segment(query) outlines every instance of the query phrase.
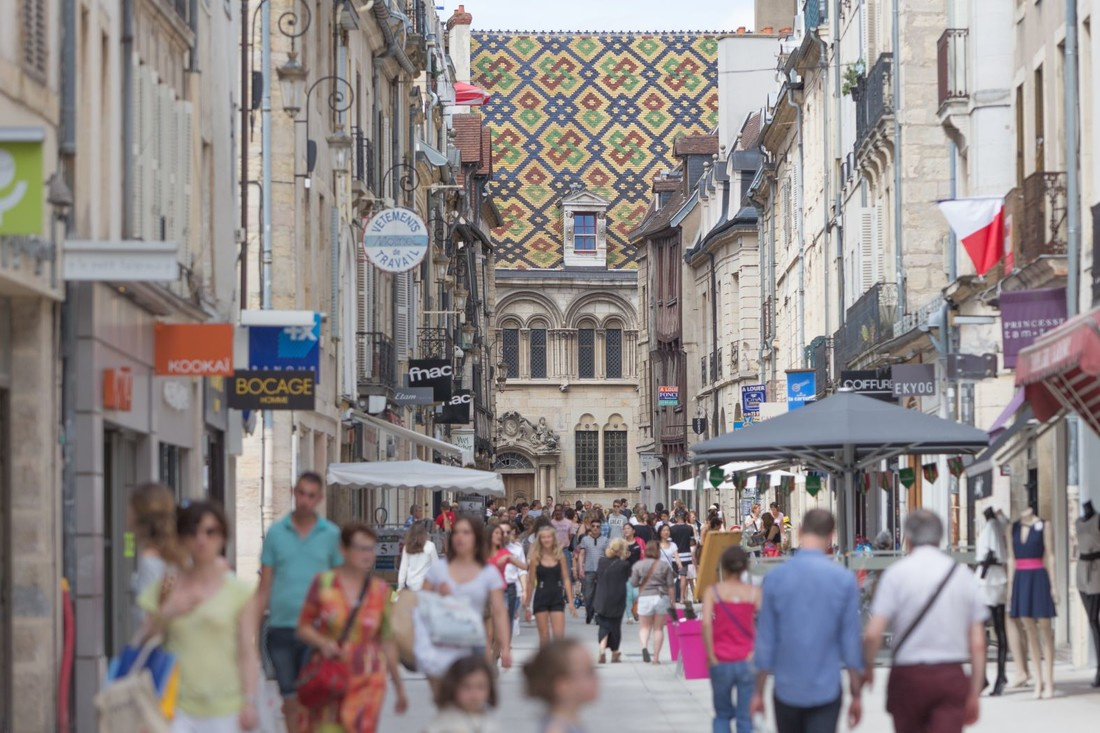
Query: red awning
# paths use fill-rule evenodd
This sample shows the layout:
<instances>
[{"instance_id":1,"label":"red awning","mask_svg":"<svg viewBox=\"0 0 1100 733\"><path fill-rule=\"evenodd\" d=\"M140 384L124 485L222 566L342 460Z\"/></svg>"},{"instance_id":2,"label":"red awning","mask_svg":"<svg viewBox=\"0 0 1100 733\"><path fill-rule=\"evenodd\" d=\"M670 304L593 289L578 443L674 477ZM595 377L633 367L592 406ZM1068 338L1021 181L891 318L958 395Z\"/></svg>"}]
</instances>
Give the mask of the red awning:
<instances>
[{"instance_id":1,"label":"red awning","mask_svg":"<svg viewBox=\"0 0 1100 733\"><path fill-rule=\"evenodd\" d=\"M455 106L481 106L487 103L491 95L485 90L479 87L469 84L461 82L456 82L454 86L456 95Z\"/></svg>"},{"instance_id":2,"label":"red awning","mask_svg":"<svg viewBox=\"0 0 1100 733\"><path fill-rule=\"evenodd\" d=\"M1016 367L1016 384L1025 388L1027 399L1037 417L1042 421L1048 420L1064 408L1075 412L1090 425L1095 432L1100 433L1100 308L1076 317L1040 337L1031 345L1020 352Z\"/></svg>"}]
</instances>

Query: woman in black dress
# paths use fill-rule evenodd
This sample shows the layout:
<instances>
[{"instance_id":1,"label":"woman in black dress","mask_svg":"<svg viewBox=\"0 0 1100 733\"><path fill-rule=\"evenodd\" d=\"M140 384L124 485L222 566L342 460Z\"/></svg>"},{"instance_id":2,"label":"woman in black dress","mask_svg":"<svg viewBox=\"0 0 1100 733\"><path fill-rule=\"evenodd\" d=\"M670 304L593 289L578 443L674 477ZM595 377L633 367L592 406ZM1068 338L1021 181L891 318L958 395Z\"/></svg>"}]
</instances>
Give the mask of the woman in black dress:
<instances>
[{"instance_id":1,"label":"woman in black dress","mask_svg":"<svg viewBox=\"0 0 1100 733\"><path fill-rule=\"evenodd\" d=\"M630 550L626 541L621 538L616 538L609 543L604 557L600 559L598 566L595 605L598 627L599 655L598 659L601 664L606 662L606 650L610 649L613 663L621 662L620 646L622 635L621 627L627 600L626 586L631 573Z\"/></svg>"},{"instance_id":2,"label":"woman in black dress","mask_svg":"<svg viewBox=\"0 0 1100 733\"><path fill-rule=\"evenodd\" d=\"M552 630L555 640L563 637L565 624L564 613L566 605L574 617L578 614L573 601L573 591L563 551L557 540L557 533L551 525L547 524L539 529L529 552L528 565L529 580L524 601L529 622L534 615L540 639L540 647L548 644Z\"/></svg>"}]
</instances>

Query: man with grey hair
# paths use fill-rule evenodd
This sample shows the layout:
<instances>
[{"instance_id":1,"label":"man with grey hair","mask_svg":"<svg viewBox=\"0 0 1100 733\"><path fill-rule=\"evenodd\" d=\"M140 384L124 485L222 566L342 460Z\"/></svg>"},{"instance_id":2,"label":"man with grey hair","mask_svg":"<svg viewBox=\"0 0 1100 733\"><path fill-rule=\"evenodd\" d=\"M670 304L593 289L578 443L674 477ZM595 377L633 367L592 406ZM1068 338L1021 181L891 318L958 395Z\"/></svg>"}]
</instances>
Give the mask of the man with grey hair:
<instances>
[{"instance_id":1,"label":"man with grey hair","mask_svg":"<svg viewBox=\"0 0 1100 733\"><path fill-rule=\"evenodd\" d=\"M986 643L983 629L988 613L975 575L939 549L945 529L939 517L928 510L916 510L908 515L904 527L908 556L889 568L880 580L872 607L872 617L865 631L864 646L867 685L872 683L874 662L886 630L892 631L892 666L887 689L887 711L893 716L896 733L957 733L977 722L979 715L979 695L985 684ZM969 662L971 666L969 680L963 665Z\"/></svg>"}]
</instances>

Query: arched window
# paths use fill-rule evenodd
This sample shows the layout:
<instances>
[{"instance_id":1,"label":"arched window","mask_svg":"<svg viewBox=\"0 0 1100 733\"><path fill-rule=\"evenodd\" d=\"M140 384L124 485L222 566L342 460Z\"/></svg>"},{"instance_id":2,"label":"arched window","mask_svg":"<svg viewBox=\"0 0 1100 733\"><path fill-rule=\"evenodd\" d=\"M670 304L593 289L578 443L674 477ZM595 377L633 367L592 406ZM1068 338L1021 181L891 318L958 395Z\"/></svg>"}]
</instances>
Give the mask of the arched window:
<instances>
[{"instance_id":1,"label":"arched window","mask_svg":"<svg viewBox=\"0 0 1100 733\"><path fill-rule=\"evenodd\" d=\"M501 330L502 356L506 378L519 378L520 349L519 344L519 325L513 321L508 321Z\"/></svg>"},{"instance_id":2,"label":"arched window","mask_svg":"<svg viewBox=\"0 0 1100 733\"><path fill-rule=\"evenodd\" d=\"M618 415L612 415L603 430L603 465L604 487L609 488L626 488L629 480L628 471L628 431L624 420Z\"/></svg>"},{"instance_id":3,"label":"arched window","mask_svg":"<svg viewBox=\"0 0 1100 733\"><path fill-rule=\"evenodd\" d=\"M577 333L578 375L579 379L595 379L595 325L589 321L580 323Z\"/></svg>"},{"instance_id":4,"label":"arched window","mask_svg":"<svg viewBox=\"0 0 1100 733\"><path fill-rule=\"evenodd\" d=\"M529 356L530 378L535 379L543 379L547 377L547 328L545 322L539 321L533 321L530 327L529 336Z\"/></svg>"},{"instance_id":5,"label":"arched window","mask_svg":"<svg viewBox=\"0 0 1100 733\"><path fill-rule=\"evenodd\" d=\"M524 456L518 453L512 452L499 454L494 463L494 469L499 470L525 470L534 468L532 462Z\"/></svg>"},{"instance_id":6,"label":"arched window","mask_svg":"<svg viewBox=\"0 0 1100 733\"><path fill-rule=\"evenodd\" d=\"M621 379L623 375L623 331L621 323L617 321L610 321L605 330L605 376L609 379Z\"/></svg>"}]
</instances>

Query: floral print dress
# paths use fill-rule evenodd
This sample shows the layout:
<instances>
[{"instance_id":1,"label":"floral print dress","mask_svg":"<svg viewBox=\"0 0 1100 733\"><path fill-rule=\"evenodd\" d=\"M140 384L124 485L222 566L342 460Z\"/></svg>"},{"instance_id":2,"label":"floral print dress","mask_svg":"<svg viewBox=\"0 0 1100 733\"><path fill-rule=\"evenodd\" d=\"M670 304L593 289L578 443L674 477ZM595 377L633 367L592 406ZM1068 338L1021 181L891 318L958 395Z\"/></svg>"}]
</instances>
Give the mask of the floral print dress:
<instances>
[{"instance_id":1,"label":"floral print dress","mask_svg":"<svg viewBox=\"0 0 1100 733\"><path fill-rule=\"evenodd\" d=\"M387 666L379 643L392 638L390 619L391 607L389 586L383 579L371 578L371 585L358 612L354 627L349 633L344 646L351 674L348 692L342 700L320 709L301 712L296 733L376 733L387 684ZM300 624L313 625L330 639L338 640L354 605L347 597L334 570L318 574L313 580L300 616Z\"/></svg>"}]
</instances>

